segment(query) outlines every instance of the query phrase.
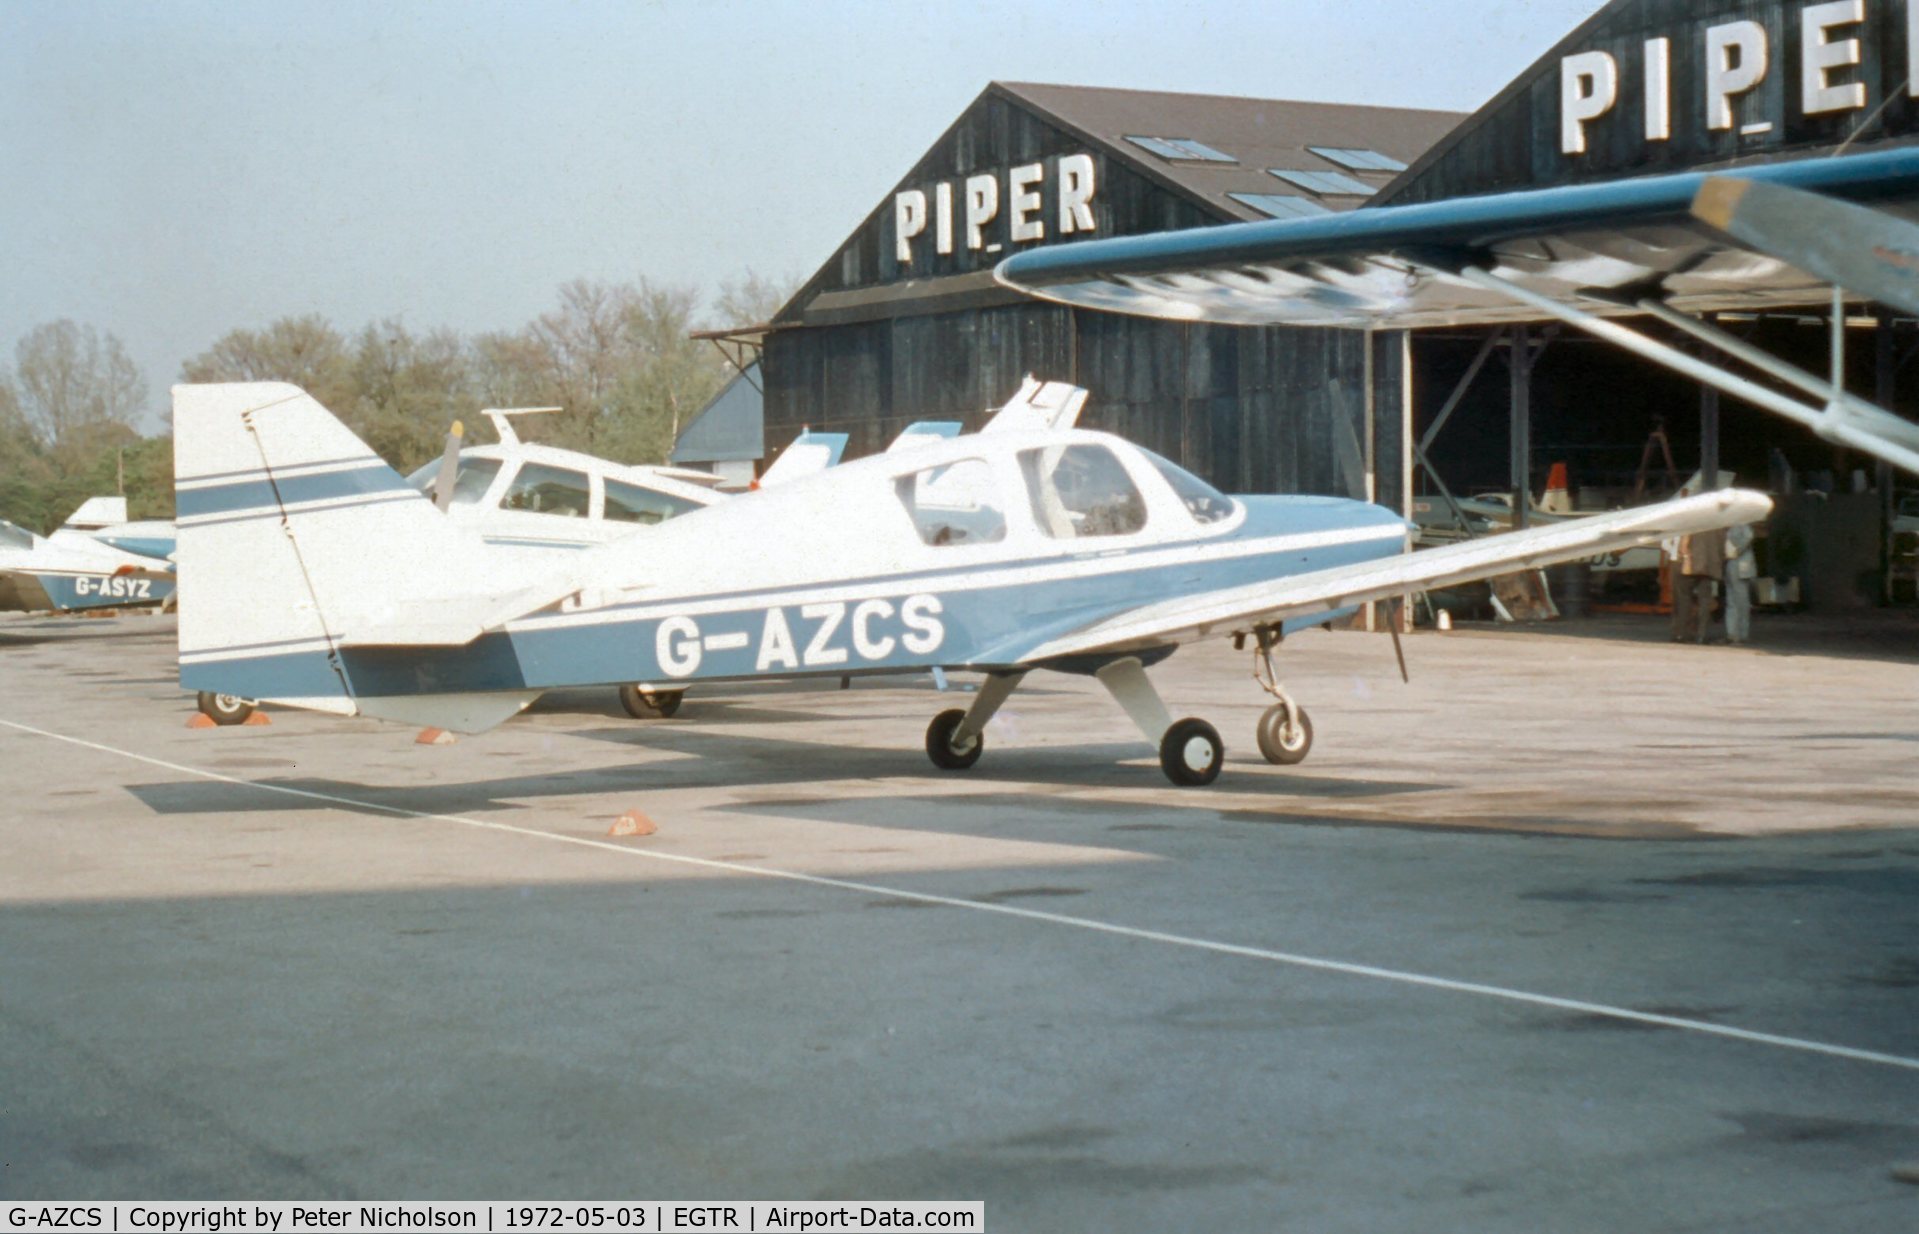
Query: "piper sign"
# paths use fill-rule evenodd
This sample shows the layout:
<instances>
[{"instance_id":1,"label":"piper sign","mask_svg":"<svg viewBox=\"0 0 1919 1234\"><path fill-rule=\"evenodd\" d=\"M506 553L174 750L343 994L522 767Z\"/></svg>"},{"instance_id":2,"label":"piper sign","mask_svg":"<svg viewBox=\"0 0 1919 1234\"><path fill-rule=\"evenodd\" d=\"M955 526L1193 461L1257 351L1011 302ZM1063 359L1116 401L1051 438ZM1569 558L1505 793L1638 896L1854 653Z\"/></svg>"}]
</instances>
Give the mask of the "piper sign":
<instances>
[{"instance_id":1,"label":"piper sign","mask_svg":"<svg viewBox=\"0 0 1919 1234\"><path fill-rule=\"evenodd\" d=\"M1827 0L1783 8L1767 14L1787 36L1776 40L1765 22L1746 18L1709 25L1684 37L1700 39L1703 106L1691 114L1703 116L1708 131L1737 131L1747 136L1773 132L1778 117L1739 124L1736 101L1761 87L1775 70L1794 73L1786 88L1796 85L1800 112L1807 117L1866 109L1869 89L1860 76L1866 35L1878 27L1867 25L1868 0ZM1563 57L1560 64L1560 145L1563 155L1582 155L1588 152L1588 127L1613 111L1622 96L1620 59L1606 50L1592 50ZM1663 36L1644 40L1642 57L1643 139L1650 144L1673 137L1673 37ZM1907 6L1904 23L1908 51L1919 44L1919 2ZM1919 98L1919 74L1906 83L1907 94ZM1775 64L1796 44L1797 63Z\"/></svg>"},{"instance_id":2,"label":"piper sign","mask_svg":"<svg viewBox=\"0 0 1919 1234\"><path fill-rule=\"evenodd\" d=\"M1048 164L1038 161L1006 170L1004 191L999 174L987 173L967 177L960 186L956 204L956 183L943 180L932 187L930 209L927 190L909 189L896 193L894 215L897 260L905 266L914 260L915 240L925 235L931 225L934 250L941 255L953 254L957 239L956 224L962 229L966 249L996 253L1003 246L987 240L987 228L1005 212L1009 239L1017 245L1045 240L1050 217L1060 236L1094 231L1095 161L1089 153L1063 155L1056 160L1055 182L1056 210L1046 211L1043 195Z\"/></svg>"}]
</instances>

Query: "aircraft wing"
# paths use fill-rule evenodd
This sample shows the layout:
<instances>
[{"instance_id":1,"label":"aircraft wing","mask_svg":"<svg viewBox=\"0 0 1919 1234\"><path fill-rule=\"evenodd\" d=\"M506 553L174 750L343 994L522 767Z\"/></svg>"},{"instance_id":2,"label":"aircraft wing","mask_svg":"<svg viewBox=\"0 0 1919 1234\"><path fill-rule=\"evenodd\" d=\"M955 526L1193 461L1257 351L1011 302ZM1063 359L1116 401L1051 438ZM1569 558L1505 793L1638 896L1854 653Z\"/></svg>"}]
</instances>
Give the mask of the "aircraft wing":
<instances>
[{"instance_id":1,"label":"aircraft wing","mask_svg":"<svg viewBox=\"0 0 1919 1234\"><path fill-rule=\"evenodd\" d=\"M1636 301L1651 295L1678 312L1744 311L1827 302L1836 270L1817 259L1811 237L1756 232L1728 208L1727 193L1708 191L1698 213L1694 208L1711 174L1686 173L1607 182L1058 245L1010 256L995 269L1000 283L1046 299L1092 308L1185 321L1403 328L1538 320L1541 309L1463 272L1475 267L1538 297L1603 316L1642 312ZM1919 270L1910 220L1919 215L1919 148L1904 148L1737 169L1738 180L1871 208L1900 239L1860 234L1859 246L1883 268Z\"/></svg>"},{"instance_id":2,"label":"aircraft wing","mask_svg":"<svg viewBox=\"0 0 1919 1234\"><path fill-rule=\"evenodd\" d=\"M1180 643L1342 609L1372 601L1651 544L1667 538L1758 521L1770 514L1771 499L1754 491L1730 489L1415 552L1383 560L1282 577L1144 605L1044 643L1019 657L1029 663L1067 656L1128 651Z\"/></svg>"}]
</instances>

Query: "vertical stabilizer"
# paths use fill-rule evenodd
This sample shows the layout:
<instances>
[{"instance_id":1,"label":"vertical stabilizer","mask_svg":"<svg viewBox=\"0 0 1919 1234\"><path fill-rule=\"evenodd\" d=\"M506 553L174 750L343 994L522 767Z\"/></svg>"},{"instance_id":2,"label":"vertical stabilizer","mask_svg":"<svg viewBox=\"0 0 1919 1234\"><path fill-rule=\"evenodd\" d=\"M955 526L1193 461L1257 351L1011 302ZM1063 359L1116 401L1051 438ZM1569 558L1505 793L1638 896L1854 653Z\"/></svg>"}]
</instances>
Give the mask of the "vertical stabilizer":
<instances>
[{"instance_id":1,"label":"vertical stabilizer","mask_svg":"<svg viewBox=\"0 0 1919 1234\"><path fill-rule=\"evenodd\" d=\"M63 525L67 528L91 531L128 522L127 499L123 496L97 496L89 498L67 518Z\"/></svg>"},{"instance_id":2,"label":"vertical stabilizer","mask_svg":"<svg viewBox=\"0 0 1919 1234\"><path fill-rule=\"evenodd\" d=\"M516 580L499 577L480 540L456 526L315 400L296 386L274 382L176 386L173 390L182 685L349 714L390 715L396 691L389 673L373 698L370 679L356 684L346 643L463 643L482 631L456 629L452 615L472 610L460 601L510 590ZM410 691L409 716L428 697Z\"/></svg>"}]
</instances>

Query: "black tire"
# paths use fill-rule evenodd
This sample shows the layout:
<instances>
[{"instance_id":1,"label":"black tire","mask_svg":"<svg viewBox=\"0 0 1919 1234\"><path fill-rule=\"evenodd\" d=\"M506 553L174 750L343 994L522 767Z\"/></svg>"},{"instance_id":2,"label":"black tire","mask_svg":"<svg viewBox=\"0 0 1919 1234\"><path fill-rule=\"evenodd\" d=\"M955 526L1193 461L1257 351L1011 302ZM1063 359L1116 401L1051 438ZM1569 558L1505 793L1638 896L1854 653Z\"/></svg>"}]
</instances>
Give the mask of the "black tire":
<instances>
[{"instance_id":1,"label":"black tire","mask_svg":"<svg viewBox=\"0 0 1919 1234\"><path fill-rule=\"evenodd\" d=\"M639 719L669 718L677 714L683 700L684 691L655 691L636 684L628 684L620 686L618 692L622 705L629 715Z\"/></svg>"},{"instance_id":2,"label":"black tire","mask_svg":"<svg viewBox=\"0 0 1919 1234\"><path fill-rule=\"evenodd\" d=\"M1269 762L1278 765L1295 765L1305 760L1312 746L1313 732L1310 716L1304 708L1296 705L1297 719L1296 731L1288 735L1285 720L1286 706L1276 703L1263 713L1257 724L1257 743L1261 753Z\"/></svg>"},{"instance_id":3,"label":"black tire","mask_svg":"<svg viewBox=\"0 0 1919 1234\"><path fill-rule=\"evenodd\" d=\"M1205 721L1195 718L1186 718L1173 723L1163 736L1160 746L1160 761L1165 774L1176 785L1184 787L1204 786L1216 780L1223 764L1224 746L1215 727Z\"/></svg>"},{"instance_id":4,"label":"black tire","mask_svg":"<svg viewBox=\"0 0 1919 1234\"><path fill-rule=\"evenodd\" d=\"M244 724L256 710L256 705L236 696L200 690L197 695L197 704L199 711L221 726L231 726Z\"/></svg>"},{"instance_id":5,"label":"black tire","mask_svg":"<svg viewBox=\"0 0 1919 1234\"><path fill-rule=\"evenodd\" d=\"M974 737L969 748L963 751L955 748L952 737L967 714L963 709L950 709L935 716L929 725L926 736L926 750L931 761L942 770L954 771L968 769L978 762L984 750L983 734Z\"/></svg>"}]
</instances>

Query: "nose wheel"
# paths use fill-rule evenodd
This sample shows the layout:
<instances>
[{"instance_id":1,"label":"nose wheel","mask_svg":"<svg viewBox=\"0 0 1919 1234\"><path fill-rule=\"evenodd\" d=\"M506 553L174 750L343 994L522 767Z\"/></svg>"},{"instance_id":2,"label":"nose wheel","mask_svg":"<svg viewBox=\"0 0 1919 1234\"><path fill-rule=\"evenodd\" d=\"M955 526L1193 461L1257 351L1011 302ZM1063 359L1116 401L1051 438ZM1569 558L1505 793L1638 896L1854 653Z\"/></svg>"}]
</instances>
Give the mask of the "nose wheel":
<instances>
[{"instance_id":1,"label":"nose wheel","mask_svg":"<svg viewBox=\"0 0 1919 1234\"><path fill-rule=\"evenodd\" d=\"M1255 646L1253 676L1260 686L1277 701L1262 714L1257 726L1256 739L1260 753L1272 764L1288 766L1304 761L1311 749L1313 738L1312 724L1306 710L1294 701L1278 681L1271 653L1283 636L1273 626L1255 630Z\"/></svg>"},{"instance_id":2,"label":"nose wheel","mask_svg":"<svg viewBox=\"0 0 1919 1234\"><path fill-rule=\"evenodd\" d=\"M1311 748L1313 736L1310 718L1304 708L1288 701L1268 708L1262 715L1257 726L1257 744L1262 756L1275 765L1293 765L1304 761Z\"/></svg>"}]
</instances>

